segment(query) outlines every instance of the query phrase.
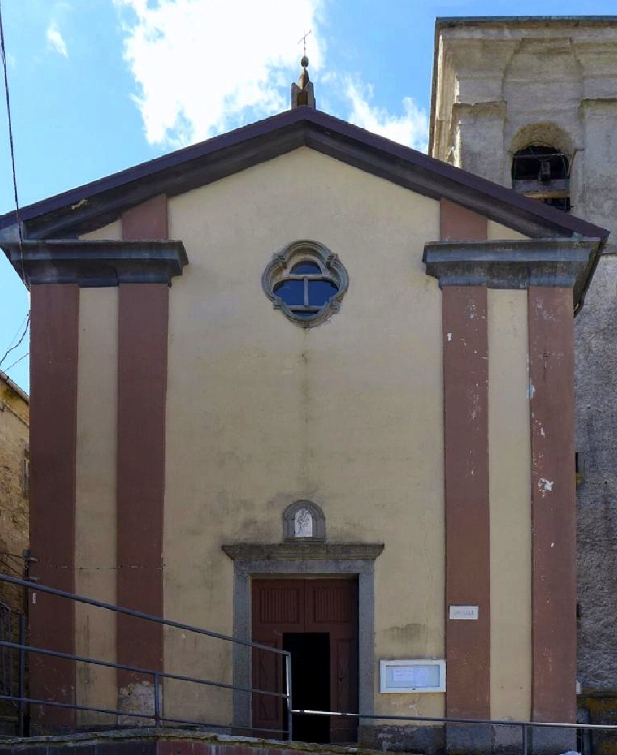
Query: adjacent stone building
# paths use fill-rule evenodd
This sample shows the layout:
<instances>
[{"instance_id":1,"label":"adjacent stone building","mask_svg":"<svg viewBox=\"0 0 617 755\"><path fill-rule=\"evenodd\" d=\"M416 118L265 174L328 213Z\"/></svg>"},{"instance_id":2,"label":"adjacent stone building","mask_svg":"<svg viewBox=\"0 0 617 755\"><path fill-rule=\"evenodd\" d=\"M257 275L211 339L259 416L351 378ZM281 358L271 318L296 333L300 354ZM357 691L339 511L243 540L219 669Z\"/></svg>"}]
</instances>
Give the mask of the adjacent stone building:
<instances>
[{"instance_id":1,"label":"adjacent stone building","mask_svg":"<svg viewBox=\"0 0 617 755\"><path fill-rule=\"evenodd\" d=\"M614 232L617 224L617 17L573 18L495 18L441 19L437 20L430 140L430 153L436 157L599 224ZM578 701L595 722L614 723L614 705L617 694L617 482L616 466L617 426L617 265L615 243L609 243L603 252L575 326L576 362L576 438L578 490L578 677L582 694Z\"/></svg>"},{"instance_id":2,"label":"adjacent stone building","mask_svg":"<svg viewBox=\"0 0 617 755\"><path fill-rule=\"evenodd\" d=\"M0 371L0 569L3 573L20 578L24 575L24 552L29 546L29 398L4 372ZM0 639L17 642L20 635L21 616L24 609L23 593L20 588L0 581ZM17 695L19 667L17 651L3 647L0 651L0 695ZM3 733L12 733L11 724L16 715L15 706L3 699L0 703L0 714L2 718Z\"/></svg>"},{"instance_id":3,"label":"adjacent stone building","mask_svg":"<svg viewBox=\"0 0 617 755\"><path fill-rule=\"evenodd\" d=\"M362 741L384 747L443 748L443 727L393 726L379 715L436 716L574 721L576 713L576 570L574 461L573 310L581 306L608 234L602 228L317 111L307 96L305 105L21 210L23 244L17 244L14 213L0 218L2 248L31 286L32 495L32 574L43 583L291 651L294 658L311 659L294 670L296 691L311 687L316 696L295 703L307 707L361 712L363 719L296 719L296 737L327 742ZM282 687L281 667L271 657L223 645L204 653L187 635L141 627L125 615L95 616L89 608L60 609L58 600L34 591L30 633L35 644L148 669L206 677L272 691ZM44 657L31 664L31 692L38 699L152 714L152 679L142 673L84 668ZM226 730L284 733L284 706L238 690L233 695L168 681L162 685L165 717L208 722ZM519 730L463 729L449 728L446 745L459 752L521 745ZM42 705L33 708L33 722L42 728L92 723L86 715ZM566 731L553 744L566 749L574 743ZM304 70L293 104L310 82Z\"/></svg>"},{"instance_id":4,"label":"adjacent stone building","mask_svg":"<svg viewBox=\"0 0 617 755\"><path fill-rule=\"evenodd\" d=\"M6 374L0 371L0 561L4 571L18 576L22 576L23 551L28 548L29 541L28 512L29 477L29 397ZM4 583L0 583L0 600L16 610L21 610L21 599L19 593Z\"/></svg>"}]
</instances>

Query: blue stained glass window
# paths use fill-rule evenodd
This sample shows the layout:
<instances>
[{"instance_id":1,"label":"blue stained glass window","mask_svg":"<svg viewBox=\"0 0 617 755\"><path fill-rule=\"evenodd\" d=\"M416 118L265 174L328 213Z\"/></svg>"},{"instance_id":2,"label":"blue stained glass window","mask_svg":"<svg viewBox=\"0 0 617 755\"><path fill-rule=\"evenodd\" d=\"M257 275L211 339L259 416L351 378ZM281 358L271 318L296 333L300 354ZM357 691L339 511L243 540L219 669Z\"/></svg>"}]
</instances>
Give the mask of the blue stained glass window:
<instances>
[{"instance_id":1,"label":"blue stained glass window","mask_svg":"<svg viewBox=\"0 0 617 755\"><path fill-rule=\"evenodd\" d=\"M287 279L278 284L274 288L275 294L283 300L286 304L291 306L296 305L304 306L304 279L299 280Z\"/></svg>"},{"instance_id":2,"label":"blue stained glass window","mask_svg":"<svg viewBox=\"0 0 617 755\"><path fill-rule=\"evenodd\" d=\"M321 275L322 272L319 266L315 263L308 261L304 261L296 264L291 270L291 274L296 275Z\"/></svg>"},{"instance_id":3,"label":"blue stained glass window","mask_svg":"<svg viewBox=\"0 0 617 755\"><path fill-rule=\"evenodd\" d=\"M308 304L314 306L323 306L335 296L338 292L338 288L333 282L321 279L323 280L308 280Z\"/></svg>"},{"instance_id":4,"label":"blue stained glass window","mask_svg":"<svg viewBox=\"0 0 617 755\"><path fill-rule=\"evenodd\" d=\"M297 241L289 245L283 250L274 254L272 260L262 275L262 285L266 294L273 302L275 308L281 310L286 317L304 328L310 328L323 322L332 315L339 311L342 297L348 286L347 272L336 254L317 242L309 241Z\"/></svg>"}]
</instances>

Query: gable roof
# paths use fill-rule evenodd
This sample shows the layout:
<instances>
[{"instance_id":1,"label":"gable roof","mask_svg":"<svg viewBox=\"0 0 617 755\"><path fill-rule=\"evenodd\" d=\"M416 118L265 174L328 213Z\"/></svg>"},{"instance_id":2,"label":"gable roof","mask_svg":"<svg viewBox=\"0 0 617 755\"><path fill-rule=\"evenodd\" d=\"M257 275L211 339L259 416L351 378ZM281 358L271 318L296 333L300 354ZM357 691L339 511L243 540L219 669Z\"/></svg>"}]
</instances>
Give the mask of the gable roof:
<instances>
[{"instance_id":1,"label":"gable roof","mask_svg":"<svg viewBox=\"0 0 617 755\"><path fill-rule=\"evenodd\" d=\"M302 106L193 145L25 207L20 210L24 239L46 239L74 237L103 226L119 218L128 209L160 194L175 196L305 146L418 193L436 199L447 199L531 237L582 237L605 239L609 231L518 194L511 190L372 133L313 108ZM17 224L15 211L0 216L0 232Z\"/></svg>"}]
</instances>

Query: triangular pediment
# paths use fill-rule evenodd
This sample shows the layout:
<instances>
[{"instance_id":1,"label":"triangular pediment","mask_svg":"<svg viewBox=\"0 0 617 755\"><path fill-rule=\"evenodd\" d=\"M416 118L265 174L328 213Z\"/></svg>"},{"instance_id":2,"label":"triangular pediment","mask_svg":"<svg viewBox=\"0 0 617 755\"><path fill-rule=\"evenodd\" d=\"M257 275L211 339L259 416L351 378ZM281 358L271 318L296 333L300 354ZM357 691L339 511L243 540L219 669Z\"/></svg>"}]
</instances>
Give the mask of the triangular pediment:
<instances>
[{"instance_id":1,"label":"triangular pediment","mask_svg":"<svg viewBox=\"0 0 617 755\"><path fill-rule=\"evenodd\" d=\"M309 107L299 107L142 164L23 208L20 213L26 238L45 239L73 237L94 230L114 221L129 209L159 195L176 196L303 147L309 148L415 192L437 200L446 199L531 237L574 236L605 238L608 232L590 223L560 212L496 184ZM15 212L0 217L0 231L16 224Z\"/></svg>"}]
</instances>

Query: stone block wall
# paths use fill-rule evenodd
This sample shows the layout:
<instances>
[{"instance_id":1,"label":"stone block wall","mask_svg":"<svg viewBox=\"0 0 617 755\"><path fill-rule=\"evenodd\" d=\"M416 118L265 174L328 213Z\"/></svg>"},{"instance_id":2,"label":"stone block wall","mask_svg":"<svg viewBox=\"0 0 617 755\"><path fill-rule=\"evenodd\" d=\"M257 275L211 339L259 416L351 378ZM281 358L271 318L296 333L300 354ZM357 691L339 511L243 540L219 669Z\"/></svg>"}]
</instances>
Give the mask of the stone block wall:
<instances>
[{"instance_id":1,"label":"stone block wall","mask_svg":"<svg viewBox=\"0 0 617 755\"><path fill-rule=\"evenodd\" d=\"M0 571L18 577L22 575L22 553L28 546L29 536L28 492L29 462L29 410L28 397L4 373L0 372ZM21 611L21 589L0 582L0 600L16 611Z\"/></svg>"}]
</instances>

